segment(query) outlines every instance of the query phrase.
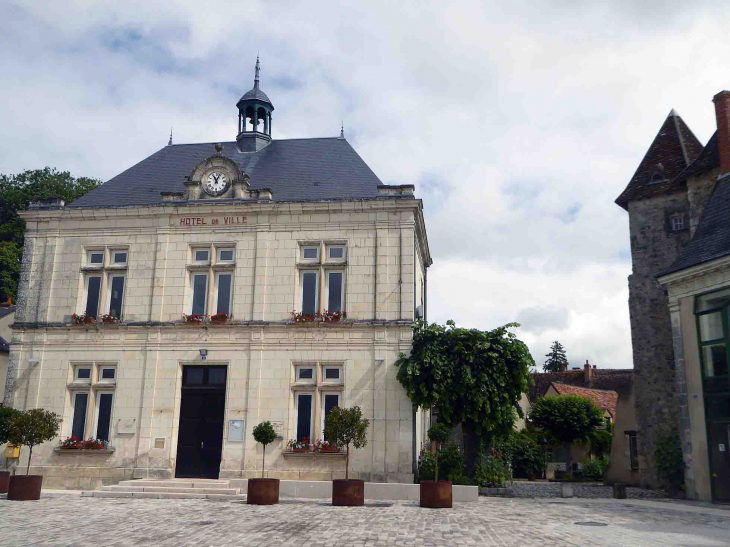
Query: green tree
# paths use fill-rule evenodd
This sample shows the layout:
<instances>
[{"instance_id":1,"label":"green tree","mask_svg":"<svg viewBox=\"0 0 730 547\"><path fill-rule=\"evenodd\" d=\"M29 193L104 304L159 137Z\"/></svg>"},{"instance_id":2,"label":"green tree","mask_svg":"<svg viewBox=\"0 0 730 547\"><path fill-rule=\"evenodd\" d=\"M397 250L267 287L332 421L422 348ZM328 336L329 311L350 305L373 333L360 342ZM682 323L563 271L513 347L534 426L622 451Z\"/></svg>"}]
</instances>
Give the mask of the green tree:
<instances>
[{"instance_id":1,"label":"green tree","mask_svg":"<svg viewBox=\"0 0 730 547\"><path fill-rule=\"evenodd\" d=\"M530 368L534 363L527 346L507 329L519 326L515 322L490 331L459 328L451 320L445 326L418 321L413 327L413 344L409 357L402 353L395 364L399 367L397 376L415 407L434 408L438 413L439 421L451 427L462 423L467 472L473 478L483 437L505 436L512 428L517 415L524 416L518 404L522 394L527 392L530 381Z\"/></svg>"},{"instance_id":2,"label":"green tree","mask_svg":"<svg viewBox=\"0 0 730 547\"><path fill-rule=\"evenodd\" d=\"M329 439L333 440L337 445L346 447L346 481L349 477L349 448L351 443L355 449L362 448L367 445L367 430L370 424L369 420L362 418L362 413L360 407L357 406L349 408L334 407L327 416L325 427L325 436Z\"/></svg>"},{"instance_id":3,"label":"green tree","mask_svg":"<svg viewBox=\"0 0 730 547\"><path fill-rule=\"evenodd\" d=\"M0 300L5 300L9 297L15 298L17 290L23 251L25 224L18 215L19 211L27 210L32 197L61 197L67 204L84 195L101 184L100 180L84 177L74 178L67 172L61 172L49 167L43 169L28 170L16 175L8 175L0 174Z\"/></svg>"},{"instance_id":4,"label":"green tree","mask_svg":"<svg viewBox=\"0 0 730 547\"><path fill-rule=\"evenodd\" d=\"M257 425L253 430L253 435L255 440L263 445L262 474L262 478L264 478L265 458L265 453L266 445L272 443L276 437L276 433L270 421L266 421Z\"/></svg>"},{"instance_id":5,"label":"green tree","mask_svg":"<svg viewBox=\"0 0 730 547\"><path fill-rule=\"evenodd\" d=\"M38 408L19 412L9 418L8 425L8 441L12 444L18 446L28 446L30 450L26 475L29 473L33 447L47 441L51 440L57 436L60 422L60 416L55 413L42 409Z\"/></svg>"},{"instance_id":6,"label":"green tree","mask_svg":"<svg viewBox=\"0 0 730 547\"><path fill-rule=\"evenodd\" d=\"M571 445L577 441L587 441L596 428L604 423L602 412L591 400L579 396L567 395L541 397L535 401L529 414L529 420L534 425L550 435L555 440L563 444L567 452L567 460L566 465L568 474L572 469L572 462Z\"/></svg>"},{"instance_id":7,"label":"green tree","mask_svg":"<svg viewBox=\"0 0 730 547\"><path fill-rule=\"evenodd\" d=\"M598 430L592 431L589 438L590 444L590 453L599 458L610 455L612 440L613 436L610 429Z\"/></svg>"},{"instance_id":8,"label":"green tree","mask_svg":"<svg viewBox=\"0 0 730 547\"><path fill-rule=\"evenodd\" d=\"M435 456L435 476L434 481L438 482L438 454L441 449L441 447L449 438L451 429L443 423L437 423L430 427L428 431L428 437L430 440L438 445Z\"/></svg>"},{"instance_id":9,"label":"green tree","mask_svg":"<svg viewBox=\"0 0 730 547\"><path fill-rule=\"evenodd\" d=\"M565 370L568 365L565 349L559 341L554 341L550 348L550 353L544 355L548 358L543 365L543 372L559 372Z\"/></svg>"},{"instance_id":10,"label":"green tree","mask_svg":"<svg viewBox=\"0 0 730 547\"><path fill-rule=\"evenodd\" d=\"M681 440L676 430L669 430L665 432L657 443L654 456L659 477L663 480L665 489L670 495L675 495L681 491L684 487L685 475L685 466L683 457Z\"/></svg>"}]
</instances>

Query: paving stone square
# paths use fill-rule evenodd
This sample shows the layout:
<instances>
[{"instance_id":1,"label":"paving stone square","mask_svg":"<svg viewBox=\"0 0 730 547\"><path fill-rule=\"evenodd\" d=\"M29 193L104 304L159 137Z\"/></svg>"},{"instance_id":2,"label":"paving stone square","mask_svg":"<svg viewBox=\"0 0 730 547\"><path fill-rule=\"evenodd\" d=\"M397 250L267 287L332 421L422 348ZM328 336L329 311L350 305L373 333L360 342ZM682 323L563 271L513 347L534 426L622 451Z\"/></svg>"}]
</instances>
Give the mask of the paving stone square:
<instances>
[{"instance_id":1,"label":"paving stone square","mask_svg":"<svg viewBox=\"0 0 730 547\"><path fill-rule=\"evenodd\" d=\"M730 512L712 508L658 502L579 499L562 500L481 498L474 503L455 503L453 510L432 510L420 508L416 502L366 502L366 508L333 508L328 501L287 499L275 506L252 506L240 501L126 499L99 499L64 495L33 502L11 502L0 499L0 537L4 546L95 546L116 547L139 546L302 546L403 546L478 545L495 546L560 545L663 546L678 545L727 546L730 538Z\"/></svg>"}]
</instances>

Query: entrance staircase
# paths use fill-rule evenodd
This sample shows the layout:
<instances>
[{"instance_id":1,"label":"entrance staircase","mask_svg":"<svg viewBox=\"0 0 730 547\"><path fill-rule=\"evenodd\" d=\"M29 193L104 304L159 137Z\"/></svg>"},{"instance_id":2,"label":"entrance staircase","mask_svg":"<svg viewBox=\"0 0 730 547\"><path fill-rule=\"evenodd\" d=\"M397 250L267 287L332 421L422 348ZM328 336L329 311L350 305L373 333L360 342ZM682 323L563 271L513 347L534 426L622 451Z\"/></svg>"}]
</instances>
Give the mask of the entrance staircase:
<instances>
[{"instance_id":1,"label":"entrance staircase","mask_svg":"<svg viewBox=\"0 0 730 547\"><path fill-rule=\"evenodd\" d=\"M103 486L101 490L86 491L82 492L82 497L113 498L180 499L206 499L223 501L230 500L246 500L245 496L247 481L243 479L220 480L206 479L140 479L123 481L116 485L108 486Z\"/></svg>"}]
</instances>

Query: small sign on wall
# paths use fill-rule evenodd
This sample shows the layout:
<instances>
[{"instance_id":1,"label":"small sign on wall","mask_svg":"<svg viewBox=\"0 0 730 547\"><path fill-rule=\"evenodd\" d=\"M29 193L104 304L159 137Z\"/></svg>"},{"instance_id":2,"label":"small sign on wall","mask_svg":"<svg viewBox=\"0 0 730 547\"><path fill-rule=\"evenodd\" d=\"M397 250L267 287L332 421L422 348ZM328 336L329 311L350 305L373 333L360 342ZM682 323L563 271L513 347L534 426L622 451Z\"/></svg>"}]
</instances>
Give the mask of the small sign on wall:
<instances>
[{"instance_id":1,"label":"small sign on wall","mask_svg":"<svg viewBox=\"0 0 730 547\"><path fill-rule=\"evenodd\" d=\"M239 419L237 420L229 420L228 433L228 442L243 442L245 439L245 419Z\"/></svg>"},{"instance_id":2,"label":"small sign on wall","mask_svg":"<svg viewBox=\"0 0 730 547\"><path fill-rule=\"evenodd\" d=\"M271 423L274 430L276 434L276 438L281 440L284 436L284 422L278 421L272 421Z\"/></svg>"},{"instance_id":3,"label":"small sign on wall","mask_svg":"<svg viewBox=\"0 0 730 547\"><path fill-rule=\"evenodd\" d=\"M719 444L719 450L720 452L724 452L726 451L726 447L725 444Z\"/></svg>"},{"instance_id":4,"label":"small sign on wall","mask_svg":"<svg viewBox=\"0 0 730 547\"><path fill-rule=\"evenodd\" d=\"M136 434L136 419L120 419L117 423L117 434Z\"/></svg>"},{"instance_id":5,"label":"small sign on wall","mask_svg":"<svg viewBox=\"0 0 730 547\"><path fill-rule=\"evenodd\" d=\"M154 444L154 448L159 449L161 449L165 447L165 438L155 438Z\"/></svg>"}]
</instances>

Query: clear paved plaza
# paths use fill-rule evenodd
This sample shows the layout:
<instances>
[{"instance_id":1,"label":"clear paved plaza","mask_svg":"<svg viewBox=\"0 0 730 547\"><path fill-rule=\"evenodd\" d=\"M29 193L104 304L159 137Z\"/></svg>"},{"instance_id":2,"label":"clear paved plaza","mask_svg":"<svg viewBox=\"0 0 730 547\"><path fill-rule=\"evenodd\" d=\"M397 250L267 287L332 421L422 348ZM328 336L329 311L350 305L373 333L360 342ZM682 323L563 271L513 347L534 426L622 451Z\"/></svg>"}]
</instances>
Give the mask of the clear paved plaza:
<instances>
[{"instance_id":1,"label":"clear paved plaza","mask_svg":"<svg viewBox=\"0 0 730 547\"><path fill-rule=\"evenodd\" d=\"M365 508L335 508L320 500L284 500L279 506L257 507L234 501L128 499L96 499L65 495L32 502L11 502L0 500L0 540L3 545L22 546L33 545L56 546L89 545L109 547L144 546L257 546L290 545L295 546L478 545L513 546L538 545L597 545L630 546L680 545L726 546L730 544L730 511L660 502L572 499L568 500L480 498L479 502L455 504L454 510L430 510L419 508L415 502L368 502Z\"/></svg>"}]
</instances>

